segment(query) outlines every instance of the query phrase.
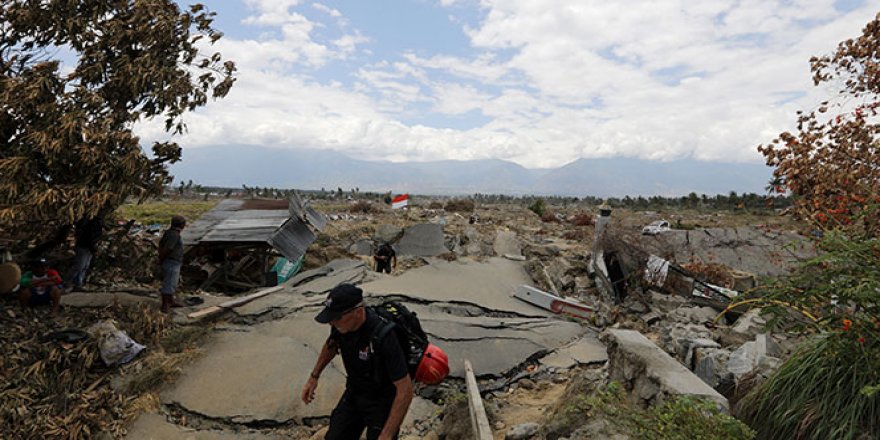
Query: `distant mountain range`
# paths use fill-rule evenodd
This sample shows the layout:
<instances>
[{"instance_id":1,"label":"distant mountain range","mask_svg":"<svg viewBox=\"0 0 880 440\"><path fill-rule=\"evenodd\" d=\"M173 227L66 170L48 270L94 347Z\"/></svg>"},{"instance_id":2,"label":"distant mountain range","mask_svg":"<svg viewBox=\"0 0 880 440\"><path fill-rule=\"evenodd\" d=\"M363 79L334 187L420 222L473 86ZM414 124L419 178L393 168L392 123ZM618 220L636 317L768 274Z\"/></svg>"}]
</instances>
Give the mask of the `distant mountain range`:
<instances>
[{"instance_id":1,"label":"distant mountain range","mask_svg":"<svg viewBox=\"0 0 880 440\"><path fill-rule=\"evenodd\" d=\"M237 145L185 149L182 161L171 168L176 180L190 180L206 186L239 187L243 185L264 187L314 189L358 188L363 191L448 195L474 194L551 195L614 197L643 195L680 196L694 192L698 194L757 193L762 195L771 175L771 169L761 164L706 162L687 160L661 162L627 158L593 159L580 159L558 168L548 169L529 169L505 160L442 161L395 163L384 161L368 161L353 159L337 152L307 149L282 149Z\"/></svg>"}]
</instances>

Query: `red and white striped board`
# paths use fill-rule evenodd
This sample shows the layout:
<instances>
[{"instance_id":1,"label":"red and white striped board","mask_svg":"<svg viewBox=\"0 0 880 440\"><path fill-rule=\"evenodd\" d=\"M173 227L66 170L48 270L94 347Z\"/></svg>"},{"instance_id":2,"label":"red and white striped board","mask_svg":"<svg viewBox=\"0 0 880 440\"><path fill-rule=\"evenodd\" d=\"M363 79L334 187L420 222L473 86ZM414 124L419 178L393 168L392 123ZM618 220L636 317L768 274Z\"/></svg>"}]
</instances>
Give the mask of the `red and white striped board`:
<instances>
[{"instance_id":1,"label":"red and white striped board","mask_svg":"<svg viewBox=\"0 0 880 440\"><path fill-rule=\"evenodd\" d=\"M514 296L519 299L557 314L584 319L589 319L591 315L595 310L591 307L585 304L569 299L562 298L527 285L521 285L515 291Z\"/></svg>"}]
</instances>

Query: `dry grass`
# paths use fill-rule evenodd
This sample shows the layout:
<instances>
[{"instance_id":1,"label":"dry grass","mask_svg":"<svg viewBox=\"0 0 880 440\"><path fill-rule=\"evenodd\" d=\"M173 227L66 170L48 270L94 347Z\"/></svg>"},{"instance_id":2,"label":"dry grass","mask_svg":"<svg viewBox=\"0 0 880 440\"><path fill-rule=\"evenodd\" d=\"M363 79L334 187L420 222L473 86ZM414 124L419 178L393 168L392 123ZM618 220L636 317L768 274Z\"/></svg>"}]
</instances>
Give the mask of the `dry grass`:
<instances>
[{"instance_id":1,"label":"dry grass","mask_svg":"<svg viewBox=\"0 0 880 440\"><path fill-rule=\"evenodd\" d=\"M475 204L473 200L467 199L455 199L457 200L452 200L447 203L444 208L446 211L453 212L473 212L475 209Z\"/></svg>"},{"instance_id":2,"label":"dry grass","mask_svg":"<svg viewBox=\"0 0 880 440\"><path fill-rule=\"evenodd\" d=\"M152 224L159 224L168 225L173 215L182 215L191 223L216 205L217 201L187 200L183 199L181 200L160 200L150 201L140 204L128 203L121 206L116 210L116 215L122 219L127 220L134 219L139 223L147 225Z\"/></svg>"}]
</instances>

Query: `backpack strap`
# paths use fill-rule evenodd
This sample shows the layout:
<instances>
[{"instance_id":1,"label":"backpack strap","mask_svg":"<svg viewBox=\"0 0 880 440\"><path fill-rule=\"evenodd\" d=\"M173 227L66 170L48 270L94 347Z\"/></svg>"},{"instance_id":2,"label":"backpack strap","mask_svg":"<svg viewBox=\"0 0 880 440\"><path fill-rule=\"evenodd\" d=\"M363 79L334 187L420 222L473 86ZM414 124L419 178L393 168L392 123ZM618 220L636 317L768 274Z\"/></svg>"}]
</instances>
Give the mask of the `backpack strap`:
<instances>
[{"instance_id":1,"label":"backpack strap","mask_svg":"<svg viewBox=\"0 0 880 440\"><path fill-rule=\"evenodd\" d=\"M381 321L382 320L383 324L374 328L371 336L370 345L371 352L375 353L374 344L378 344L384 337L396 327L396 323L389 321L384 318L380 316Z\"/></svg>"},{"instance_id":2,"label":"backpack strap","mask_svg":"<svg viewBox=\"0 0 880 440\"><path fill-rule=\"evenodd\" d=\"M370 361L372 365L372 377L375 383L381 383L381 378L380 363L377 359L377 352L374 347L386 336L393 330L396 325L394 322L389 321L380 315L379 317L383 324L376 326L373 330L370 341L370 350L373 356L371 356Z\"/></svg>"}]
</instances>

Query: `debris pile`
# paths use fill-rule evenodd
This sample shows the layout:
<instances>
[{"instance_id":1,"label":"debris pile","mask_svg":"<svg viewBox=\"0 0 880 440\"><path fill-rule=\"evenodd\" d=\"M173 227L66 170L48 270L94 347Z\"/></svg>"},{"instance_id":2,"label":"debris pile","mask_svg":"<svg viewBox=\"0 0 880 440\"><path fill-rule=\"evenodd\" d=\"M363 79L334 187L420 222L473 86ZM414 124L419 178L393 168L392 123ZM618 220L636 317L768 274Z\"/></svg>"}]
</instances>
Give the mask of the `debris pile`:
<instances>
[{"instance_id":1,"label":"debris pile","mask_svg":"<svg viewBox=\"0 0 880 440\"><path fill-rule=\"evenodd\" d=\"M91 438L103 431L121 439L125 431L125 426L139 411L137 395L130 395L113 388L110 381L114 371L102 362L96 340L92 338L65 338L64 335L77 334L73 331L59 332L59 329L82 329L105 319L115 319L135 339L154 346L166 329L168 323L165 317L148 307L129 308L117 307L79 310L74 313L66 312L54 322L44 315L42 310L14 311L8 306L0 316L0 380L0 419L5 420L0 426L0 438L33 439L66 439Z\"/></svg>"}]
</instances>

